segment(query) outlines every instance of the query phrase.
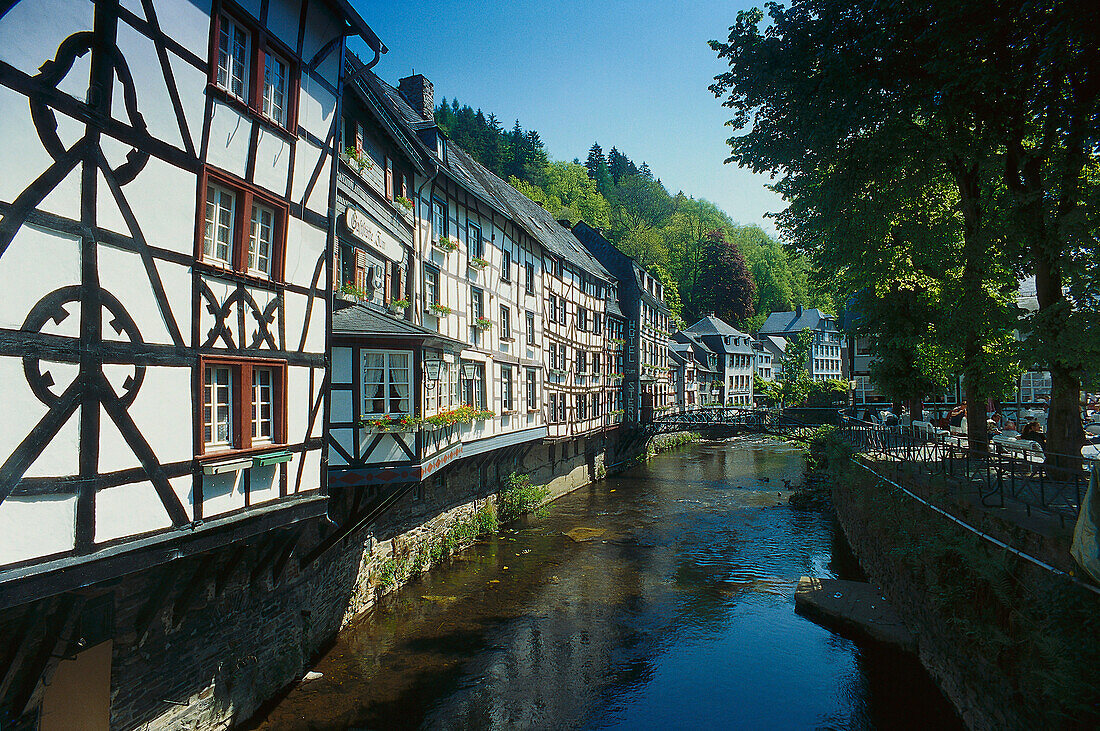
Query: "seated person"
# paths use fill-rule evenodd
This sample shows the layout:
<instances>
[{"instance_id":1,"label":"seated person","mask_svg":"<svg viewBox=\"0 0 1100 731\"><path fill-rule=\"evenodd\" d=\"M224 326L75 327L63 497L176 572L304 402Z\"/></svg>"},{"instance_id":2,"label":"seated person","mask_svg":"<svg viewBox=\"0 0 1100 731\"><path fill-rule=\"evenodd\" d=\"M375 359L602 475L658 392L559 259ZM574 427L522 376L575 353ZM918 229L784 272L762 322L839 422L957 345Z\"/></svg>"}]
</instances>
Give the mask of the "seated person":
<instances>
[{"instance_id":1,"label":"seated person","mask_svg":"<svg viewBox=\"0 0 1100 731\"><path fill-rule=\"evenodd\" d=\"M1042 428L1036 420L1032 420L1024 427L1018 439L1028 441L1032 441L1036 443L1045 450L1045 435L1042 430Z\"/></svg>"}]
</instances>

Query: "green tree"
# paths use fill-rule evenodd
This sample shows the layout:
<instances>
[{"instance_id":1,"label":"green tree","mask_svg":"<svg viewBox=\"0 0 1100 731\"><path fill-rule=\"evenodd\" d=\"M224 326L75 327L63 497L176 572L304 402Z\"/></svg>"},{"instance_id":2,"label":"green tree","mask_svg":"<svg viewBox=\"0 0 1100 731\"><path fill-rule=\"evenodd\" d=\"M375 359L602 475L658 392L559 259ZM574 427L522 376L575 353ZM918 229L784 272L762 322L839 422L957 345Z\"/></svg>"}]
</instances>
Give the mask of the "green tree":
<instances>
[{"instance_id":1,"label":"green tree","mask_svg":"<svg viewBox=\"0 0 1100 731\"><path fill-rule=\"evenodd\" d=\"M727 240L724 230L718 229L707 235L705 246L699 298L696 305L703 307L705 311L713 311L721 319L735 323L740 323L754 314L755 285L745 263L744 259L735 243Z\"/></svg>"}]
</instances>

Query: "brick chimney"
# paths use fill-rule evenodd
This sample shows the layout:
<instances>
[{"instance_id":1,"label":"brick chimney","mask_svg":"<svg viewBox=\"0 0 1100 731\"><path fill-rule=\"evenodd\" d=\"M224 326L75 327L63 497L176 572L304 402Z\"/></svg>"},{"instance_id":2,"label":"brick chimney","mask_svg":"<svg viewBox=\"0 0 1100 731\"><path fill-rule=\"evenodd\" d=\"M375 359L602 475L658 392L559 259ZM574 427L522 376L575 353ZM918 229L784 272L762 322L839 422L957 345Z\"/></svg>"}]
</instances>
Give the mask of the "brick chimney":
<instances>
[{"instance_id":1,"label":"brick chimney","mask_svg":"<svg viewBox=\"0 0 1100 731\"><path fill-rule=\"evenodd\" d=\"M434 88L431 82L421 74L416 74L399 80L398 91L411 107L419 113L426 120L434 120Z\"/></svg>"}]
</instances>

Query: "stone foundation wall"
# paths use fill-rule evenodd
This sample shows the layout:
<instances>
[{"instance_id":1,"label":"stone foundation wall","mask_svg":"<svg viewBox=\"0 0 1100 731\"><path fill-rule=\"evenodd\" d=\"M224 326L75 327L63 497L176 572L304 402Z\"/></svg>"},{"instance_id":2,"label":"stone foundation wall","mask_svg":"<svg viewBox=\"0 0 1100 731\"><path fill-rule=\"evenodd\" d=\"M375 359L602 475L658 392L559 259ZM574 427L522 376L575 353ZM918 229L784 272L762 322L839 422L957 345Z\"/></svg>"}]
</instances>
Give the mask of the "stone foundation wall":
<instances>
[{"instance_id":1,"label":"stone foundation wall","mask_svg":"<svg viewBox=\"0 0 1100 731\"><path fill-rule=\"evenodd\" d=\"M504 464L490 458L464 460L440 472L407 494L376 524L353 534L301 570L298 561L330 529L317 520L204 555L180 560L87 591L112 605L111 729L224 729L252 717L262 705L304 674L345 625L418 570L427 570L430 560L415 558L444 537L452 527L477 517L512 472L530 475L532 484L550 487L549 501L605 476L608 463L632 463L632 455L618 453L618 436L614 434L534 446L520 461ZM55 611L56 597L0 613L0 635L8 638L28 626L29 619ZM334 495L333 516L346 515L352 496ZM16 727L36 728L35 712L20 718ZM293 555L279 566L278 558L293 544ZM401 563L406 572L393 576L394 563Z\"/></svg>"},{"instance_id":2,"label":"stone foundation wall","mask_svg":"<svg viewBox=\"0 0 1100 731\"><path fill-rule=\"evenodd\" d=\"M1091 727L1100 720L1100 710L1095 706L1099 641L1084 628L1100 609L1095 596L985 541L855 468L839 473L830 494L840 524L864 571L880 586L917 639L919 658L971 729ZM1032 541L1022 540L1021 548L1051 548L1036 536ZM970 514L972 525L980 518Z\"/></svg>"}]
</instances>

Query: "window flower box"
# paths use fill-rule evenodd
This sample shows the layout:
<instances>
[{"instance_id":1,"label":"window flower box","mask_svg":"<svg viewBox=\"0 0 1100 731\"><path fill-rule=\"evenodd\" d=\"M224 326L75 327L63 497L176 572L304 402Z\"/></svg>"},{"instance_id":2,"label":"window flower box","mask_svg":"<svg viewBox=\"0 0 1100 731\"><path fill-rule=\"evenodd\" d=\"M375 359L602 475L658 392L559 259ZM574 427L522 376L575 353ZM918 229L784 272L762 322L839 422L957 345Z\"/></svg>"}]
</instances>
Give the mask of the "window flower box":
<instances>
[{"instance_id":1,"label":"window flower box","mask_svg":"<svg viewBox=\"0 0 1100 731\"><path fill-rule=\"evenodd\" d=\"M403 315L409 305L409 301L405 299L401 299L397 300L394 300L389 303L388 308L390 312L396 315Z\"/></svg>"},{"instance_id":2,"label":"window flower box","mask_svg":"<svg viewBox=\"0 0 1100 731\"><path fill-rule=\"evenodd\" d=\"M353 282L345 282L340 287L338 292L346 297L355 301L365 300L368 299L365 290L356 286Z\"/></svg>"},{"instance_id":3,"label":"window flower box","mask_svg":"<svg viewBox=\"0 0 1100 731\"><path fill-rule=\"evenodd\" d=\"M482 270L487 267L489 263L486 259L479 257L471 257L468 263L469 267L476 270Z\"/></svg>"},{"instance_id":4,"label":"window flower box","mask_svg":"<svg viewBox=\"0 0 1100 731\"><path fill-rule=\"evenodd\" d=\"M437 317L444 317L453 313L453 309L448 306L436 303L433 303L427 307L429 313Z\"/></svg>"},{"instance_id":5,"label":"window flower box","mask_svg":"<svg viewBox=\"0 0 1100 731\"><path fill-rule=\"evenodd\" d=\"M481 317L483 318L477 318L474 323L474 327L482 331L490 329L492 326L492 322L487 318Z\"/></svg>"},{"instance_id":6,"label":"window flower box","mask_svg":"<svg viewBox=\"0 0 1100 731\"><path fill-rule=\"evenodd\" d=\"M433 246L445 253L450 253L458 249L458 243L455 239L444 236L439 238L437 242L433 242Z\"/></svg>"},{"instance_id":7,"label":"window flower box","mask_svg":"<svg viewBox=\"0 0 1100 731\"><path fill-rule=\"evenodd\" d=\"M373 170L374 165L365 151L358 150L354 147L349 146L344 150L344 155L349 165L355 168L360 175L367 170Z\"/></svg>"},{"instance_id":8,"label":"window flower box","mask_svg":"<svg viewBox=\"0 0 1100 731\"><path fill-rule=\"evenodd\" d=\"M386 415L373 418L365 418L361 420L361 425L374 431L385 432L406 432L415 431L420 428L421 419L410 414L397 417Z\"/></svg>"},{"instance_id":9,"label":"window flower box","mask_svg":"<svg viewBox=\"0 0 1100 731\"><path fill-rule=\"evenodd\" d=\"M394 203L407 210L406 211L411 213L414 205L412 200L406 197L402 196L396 196L394 199Z\"/></svg>"},{"instance_id":10,"label":"window flower box","mask_svg":"<svg viewBox=\"0 0 1100 731\"><path fill-rule=\"evenodd\" d=\"M549 371L550 375L559 376L564 376L567 372L563 369L550 368Z\"/></svg>"}]
</instances>

